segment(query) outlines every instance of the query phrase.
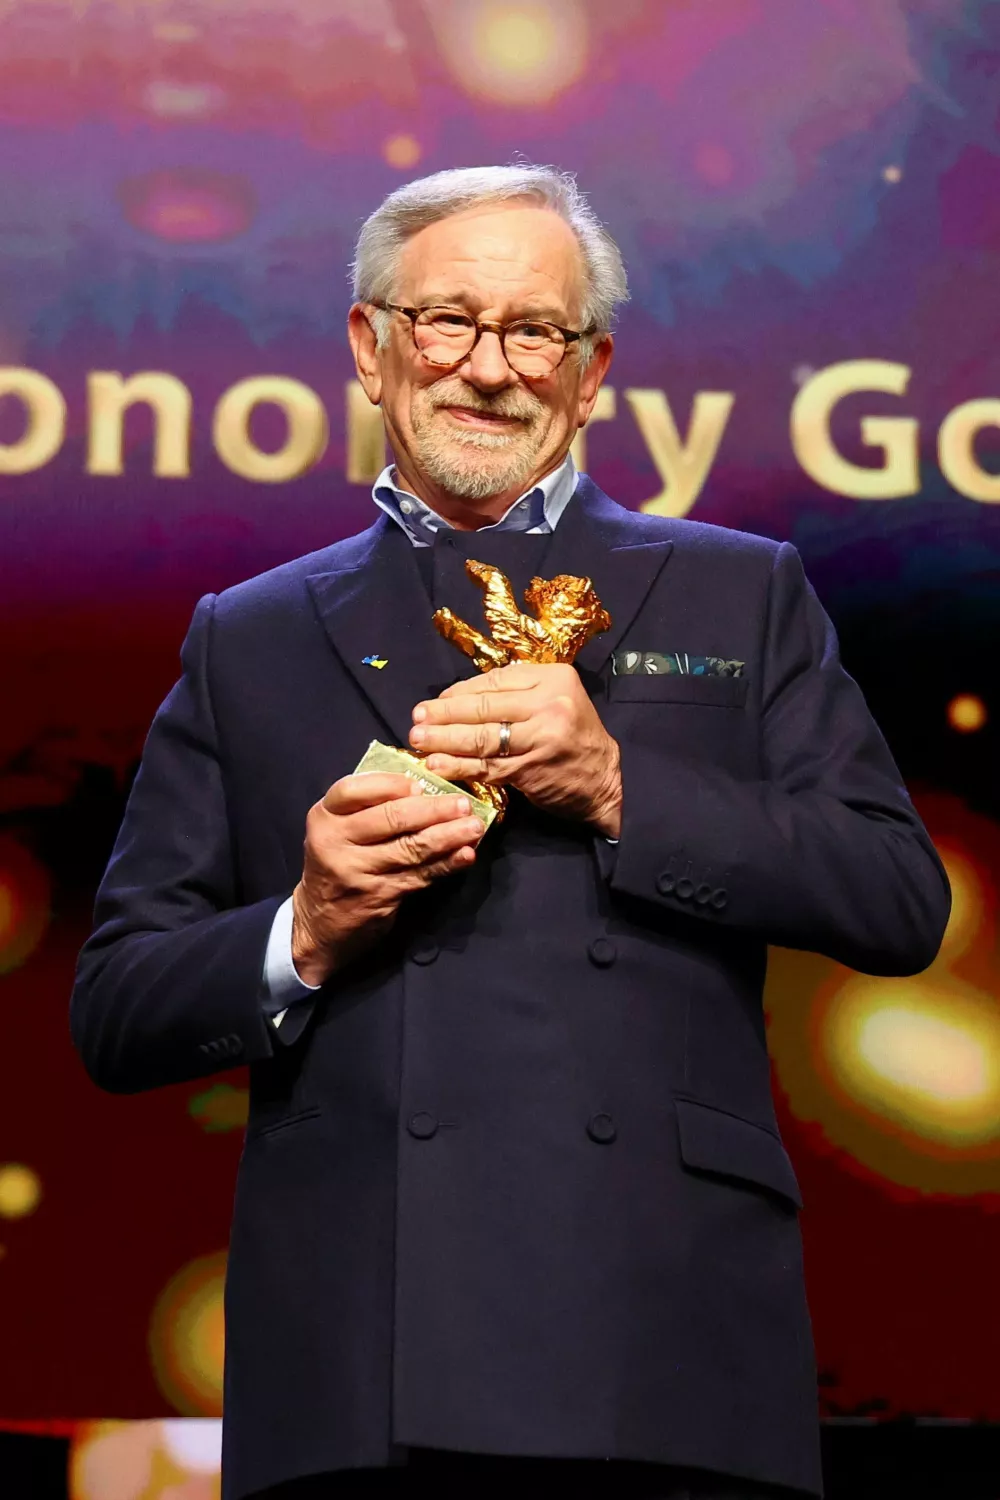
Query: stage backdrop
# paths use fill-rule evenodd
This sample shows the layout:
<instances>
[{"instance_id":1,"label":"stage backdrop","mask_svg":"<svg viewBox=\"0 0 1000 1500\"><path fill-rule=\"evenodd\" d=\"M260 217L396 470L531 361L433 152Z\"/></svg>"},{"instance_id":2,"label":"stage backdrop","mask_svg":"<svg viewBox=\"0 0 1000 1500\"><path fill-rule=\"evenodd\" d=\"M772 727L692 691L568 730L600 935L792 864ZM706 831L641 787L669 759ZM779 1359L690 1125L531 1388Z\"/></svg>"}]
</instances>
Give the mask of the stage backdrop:
<instances>
[{"instance_id":1,"label":"stage backdrop","mask_svg":"<svg viewBox=\"0 0 1000 1500\"><path fill-rule=\"evenodd\" d=\"M1000 182L998 6L979 0L216 0L0 0L0 616L3 634L0 712L0 1307L0 1415L29 1418L212 1415L218 1412L225 1243L247 1095L241 1074L128 1100L100 1096L69 1047L66 1010L74 959L150 718L176 675L178 648L197 598L366 526L383 440L353 386L344 335L350 249L361 220L391 188L422 172L521 157L573 169L623 247L633 286L608 387L586 436L585 468L624 504L792 540L840 630L846 664L862 685L950 867L957 905L942 954L928 974L905 981L863 979L820 959L775 953L767 998L780 1119L806 1195L803 1225L826 1411L999 1419L997 1266L1000 1262L1000 1019L994 900L1000 865L996 722L1000 533Z\"/></svg>"}]
</instances>

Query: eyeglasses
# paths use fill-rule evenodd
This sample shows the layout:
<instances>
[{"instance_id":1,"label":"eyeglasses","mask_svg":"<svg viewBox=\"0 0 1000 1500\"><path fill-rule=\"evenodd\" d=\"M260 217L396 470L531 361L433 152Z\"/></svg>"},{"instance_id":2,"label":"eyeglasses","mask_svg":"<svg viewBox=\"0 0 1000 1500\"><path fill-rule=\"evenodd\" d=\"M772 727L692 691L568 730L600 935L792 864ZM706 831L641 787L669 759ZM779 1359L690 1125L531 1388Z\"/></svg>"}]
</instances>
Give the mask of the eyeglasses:
<instances>
[{"instance_id":1,"label":"eyeglasses","mask_svg":"<svg viewBox=\"0 0 1000 1500\"><path fill-rule=\"evenodd\" d=\"M454 368L469 356L484 332L494 333L498 336L504 356L512 370L527 379L544 379L560 365L570 344L590 335L594 330L577 331L566 329L546 320L523 318L505 324L474 319L471 315L447 306L433 306L420 309L389 303L374 303L380 309L399 313L409 319L416 348L428 363L441 368Z\"/></svg>"}]
</instances>

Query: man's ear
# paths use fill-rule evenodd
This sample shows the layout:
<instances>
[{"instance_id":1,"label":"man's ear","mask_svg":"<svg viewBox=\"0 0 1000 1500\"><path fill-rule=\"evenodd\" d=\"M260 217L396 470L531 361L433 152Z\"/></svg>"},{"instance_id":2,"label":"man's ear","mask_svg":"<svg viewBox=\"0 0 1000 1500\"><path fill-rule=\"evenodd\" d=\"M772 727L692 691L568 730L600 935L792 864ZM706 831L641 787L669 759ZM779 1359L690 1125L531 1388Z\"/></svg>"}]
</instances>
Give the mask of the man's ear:
<instances>
[{"instance_id":1,"label":"man's ear","mask_svg":"<svg viewBox=\"0 0 1000 1500\"><path fill-rule=\"evenodd\" d=\"M359 381L372 405L380 405L382 382L381 365L374 328L369 320L370 312L368 305L357 303L350 308L348 323L348 337L354 358Z\"/></svg>"},{"instance_id":2,"label":"man's ear","mask_svg":"<svg viewBox=\"0 0 1000 1500\"><path fill-rule=\"evenodd\" d=\"M577 419L578 426L582 428L591 415L600 387L608 372L612 361L614 341L612 336L608 333L596 344L591 360L582 373L580 386Z\"/></svg>"}]
</instances>

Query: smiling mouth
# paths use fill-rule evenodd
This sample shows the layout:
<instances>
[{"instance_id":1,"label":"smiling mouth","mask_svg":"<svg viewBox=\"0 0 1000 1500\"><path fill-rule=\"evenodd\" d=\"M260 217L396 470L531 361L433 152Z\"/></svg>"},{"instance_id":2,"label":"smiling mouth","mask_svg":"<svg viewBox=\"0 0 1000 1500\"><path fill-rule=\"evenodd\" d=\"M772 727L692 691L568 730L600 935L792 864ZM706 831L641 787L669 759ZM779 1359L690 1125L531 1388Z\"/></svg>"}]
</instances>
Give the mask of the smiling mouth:
<instances>
[{"instance_id":1,"label":"smiling mouth","mask_svg":"<svg viewBox=\"0 0 1000 1500\"><path fill-rule=\"evenodd\" d=\"M455 420L465 425L503 426L520 425L525 419L476 409L450 405L438 409L444 411Z\"/></svg>"}]
</instances>

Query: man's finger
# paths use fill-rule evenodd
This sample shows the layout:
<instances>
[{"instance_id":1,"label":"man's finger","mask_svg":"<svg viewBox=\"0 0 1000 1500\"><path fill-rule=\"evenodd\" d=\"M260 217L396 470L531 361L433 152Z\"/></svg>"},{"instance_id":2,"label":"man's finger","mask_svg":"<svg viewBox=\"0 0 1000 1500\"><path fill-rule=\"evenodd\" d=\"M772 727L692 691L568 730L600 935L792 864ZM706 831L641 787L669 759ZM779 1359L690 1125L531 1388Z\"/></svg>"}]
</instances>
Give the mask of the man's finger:
<instances>
[{"instance_id":1,"label":"man's finger","mask_svg":"<svg viewBox=\"0 0 1000 1500\"><path fill-rule=\"evenodd\" d=\"M442 697L417 704L413 711L414 724L419 728L429 725L444 724L497 724L501 722L525 722L539 707L538 697L522 687L518 692L484 691L480 688L476 693L449 698ZM411 744L417 745L422 743L411 734Z\"/></svg>"},{"instance_id":2,"label":"man's finger","mask_svg":"<svg viewBox=\"0 0 1000 1500\"><path fill-rule=\"evenodd\" d=\"M475 847L466 844L442 860L425 864L419 867L420 878L427 884L436 879L466 869L475 862L476 854Z\"/></svg>"},{"instance_id":3,"label":"man's finger","mask_svg":"<svg viewBox=\"0 0 1000 1500\"><path fill-rule=\"evenodd\" d=\"M397 839L402 835L418 832L438 824L469 817L471 804L468 797L462 794L450 795L425 794L418 797L406 797L388 800L377 806L364 809L352 815L345 825L345 832L351 843L358 845L378 844Z\"/></svg>"},{"instance_id":4,"label":"man's finger","mask_svg":"<svg viewBox=\"0 0 1000 1500\"><path fill-rule=\"evenodd\" d=\"M513 780L526 765L531 763L528 754L506 758L488 757L464 757L445 754L438 754L428 758L428 769L448 780L484 781L497 786Z\"/></svg>"},{"instance_id":5,"label":"man's finger","mask_svg":"<svg viewBox=\"0 0 1000 1500\"><path fill-rule=\"evenodd\" d=\"M462 847L475 847L484 832L483 825L479 818L469 817L437 824L416 832L406 833L394 840L376 846L370 850L371 868L381 874L415 870L449 857Z\"/></svg>"},{"instance_id":6,"label":"man's finger","mask_svg":"<svg viewBox=\"0 0 1000 1500\"><path fill-rule=\"evenodd\" d=\"M347 775L333 783L322 799L322 805L328 811L339 815L348 814L392 800L412 796L420 791L418 784L408 776L379 772Z\"/></svg>"},{"instance_id":7,"label":"man's finger","mask_svg":"<svg viewBox=\"0 0 1000 1500\"><path fill-rule=\"evenodd\" d=\"M510 733L505 756L501 754L503 742L500 723L471 724L467 723L426 725L416 727L411 733L411 742L430 758L441 754L482 759L502 758L525 753L530 748L533 732L529 723L514 721L510 726ZM440 775L436 764L427 764L429 769Z\"/></svg>"},{"instance_id":8,"label":"man's finger","mask_svg":"<svg viewBox=\"0 0 1000 1500\"><path fill-rule=\"evenodd\" d=\"M515 662L506 666L492 669L481 676L460 680L444 689L440 697L447 698L459 696L485 689L503 692L517 691L536 686L539 680L539 664L528 662Z\"/></svg>"}]
</instances>

